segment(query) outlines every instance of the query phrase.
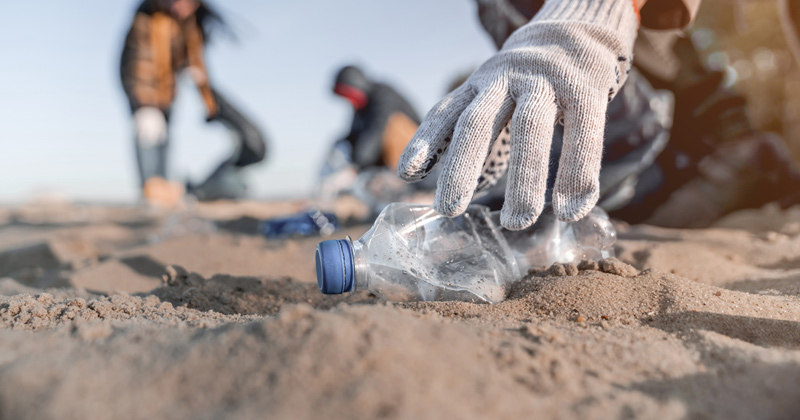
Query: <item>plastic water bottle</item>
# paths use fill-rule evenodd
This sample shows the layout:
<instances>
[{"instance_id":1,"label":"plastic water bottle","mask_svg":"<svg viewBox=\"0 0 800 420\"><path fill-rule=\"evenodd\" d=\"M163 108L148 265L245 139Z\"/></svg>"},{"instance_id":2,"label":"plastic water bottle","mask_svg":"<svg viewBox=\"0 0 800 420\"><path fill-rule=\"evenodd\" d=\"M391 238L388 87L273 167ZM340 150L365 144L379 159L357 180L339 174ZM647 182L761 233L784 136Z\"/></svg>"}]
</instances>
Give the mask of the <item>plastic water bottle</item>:
<instances>
[{"instance_id":1,"label":"plastic water bottle","mask_svg":"<svg viewBox=\"0 0 800 420\"><path fill-rule=\"evenodd\" d=\"M509 286L531 268L559 262L565 263L612 257L616 233L603 210L595 209L581 221L569 223L560 222L551 214L544 213L534 226L523 231L513 232L500 228L498 213L491 213L487 207L472 204L462 216L450 218L438 214L429 206L395 203L386 207L369 231L357 240L330 240L319 243L316 252L316 270L319 288L324 294L338 294L365 289L385 299L395 301L442 301L447 300L499 302L505 299Z\"/></svg>"}]
</instances>

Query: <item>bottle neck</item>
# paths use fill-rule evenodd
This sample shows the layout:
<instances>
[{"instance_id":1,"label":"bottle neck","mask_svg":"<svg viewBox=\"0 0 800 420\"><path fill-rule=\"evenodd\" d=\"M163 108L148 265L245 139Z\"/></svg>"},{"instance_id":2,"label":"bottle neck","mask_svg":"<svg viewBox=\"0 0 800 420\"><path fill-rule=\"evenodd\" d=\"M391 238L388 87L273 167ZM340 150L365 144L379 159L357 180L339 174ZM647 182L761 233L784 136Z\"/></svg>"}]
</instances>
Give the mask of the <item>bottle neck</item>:
<instances>
[{"instance_id":1,"label":"bottle neck","mask_svg":"<svg viewBox=\"0 0 800 420\"><path fill-rule=\"evenodd\" d=\"M367 258L367 250L365 245L359 240L353 241L351 240L351 248L353 252L353 262L354 270L353 287L352 292L368 289L369 279L369 274Z\"/></svg>"}]
</instances>

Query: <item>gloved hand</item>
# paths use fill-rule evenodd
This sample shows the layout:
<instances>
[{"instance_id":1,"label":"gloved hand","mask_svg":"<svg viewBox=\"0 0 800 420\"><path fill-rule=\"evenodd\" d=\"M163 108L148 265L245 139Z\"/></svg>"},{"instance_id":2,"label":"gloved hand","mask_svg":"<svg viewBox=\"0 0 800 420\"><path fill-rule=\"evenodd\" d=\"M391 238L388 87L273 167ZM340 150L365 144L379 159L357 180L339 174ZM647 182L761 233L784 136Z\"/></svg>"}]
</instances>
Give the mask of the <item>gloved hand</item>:
<instances>
[{"instance_id":1,"label":"gloved hand","mask_svg":"<svg viewBox=\"0 0 800 420\"><path fill-rule=\"evenodd\" d=\"M434 208L445 216L456 216L466 209L479 182L489 185L510 166L505 203L501 213L501 224L513 230L525 229L536 221L544 206L550 148L555 122L565 125L564 144L553 195L553 207L559 219L569 221L581 219L595 206L599 195L599 177L607 105L625 81L632 59L632 50L638 27L637 13L633 0L548 0L533 20L512 34L499 52L475 71L465 83L446 97L431 110L403 154L398 167L398 176L410 183L424 178L441 158L444 166L439 179ZM509 121L510 136L496 140Z\"/></svg>"},{"instance_id":2,"label":"gloved hand","mask_svg":"<svg viewBox=\"0 0 800 420\"><path fill-rule=\"evenodd\" d=\"M136 133L137 142L140 147L149 148L164 145L167 141L167 124L165 115L160 109L153 107L141 107L135 111L133 115Z\"/></svg>"}]
</instances>

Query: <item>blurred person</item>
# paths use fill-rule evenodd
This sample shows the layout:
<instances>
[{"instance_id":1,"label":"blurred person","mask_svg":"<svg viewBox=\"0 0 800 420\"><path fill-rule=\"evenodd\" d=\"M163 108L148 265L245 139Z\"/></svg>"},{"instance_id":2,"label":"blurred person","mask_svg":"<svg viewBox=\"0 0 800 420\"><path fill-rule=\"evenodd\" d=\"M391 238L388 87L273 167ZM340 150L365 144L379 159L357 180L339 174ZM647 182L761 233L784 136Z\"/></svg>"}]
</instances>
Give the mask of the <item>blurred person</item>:
<instances>
[{"instance_id":1,"label":"blurred person","mask_svg":"<svg viewBox=\"0 0 800 420\"><path fill-rule=\"evenodd\" d=\"M413 183L427 177L436 165L442 166L434 207L440 213L451 217L461 213L473 198L490 191L484 201L502 208L501 224L511 230L523 229L535 223L546 201L552 201L555 214L562 220L580 220L598 201L615 216L634 222L643 221L672 226L702 226L735 209L758 206L777 199L791 204L800 188L800 174L779 139L753 130L744 112L744 99L722 86L722 74L703 67L690 41L681 39L681 29L691 24L701 1L695 0L477 0L480 21L500 50L430 111L400 160L398 176Z\"/></svg>"},{"instance_id":2,"label":"blurred person","mask_svg":"<svg viewBox=\"0 0 800 420\"><path fill-rule=\"evenodd\" d=\"M402 183L394 182L397 163L403 150L413 136L419 125L420 118L408 101L395 89L387 84L373 81L358 67L350 65L342 68L337 73L333 88L335 94L347 100L354 110L350 131L345 137L334 144L321 170L318 197L325 203L331 203L341 192L350 191L356 186L363 201L372 201L372 197L392 189L407 189ZM371 193L363 194L370 189Z\"/></svg>"},{"instance_id":3,"label":"blurred person","mask_svg":"<svg viewBox=\"0 0 800 420\"><path fill-rule=\"evenodd\" d=\"M349 134L344 139L351 147L350 159L357 168L383 166L396 169L400 154L413 136L419 125L420 119L417 113L405 98L389 85L372 81L357 66L347 66L338 71L332 92L350 102L354 112Z\"/></svg>"},{"instance_id":4,"label":"blurred person","mask_svg":"<svg viewBox=\"0 0 800 420\"><path fill-rule=\"evenodd\" d=\"M650 166L637 175L637 185L633 197L623 205L612 209L611 214L630 223L645 223L669 227L705 227L734 211L747 208L758 208L769 202L778 202L783 208L797 204L800 192L800 172L784 142L778 135L761 132L754 127L746 111L747 99L725 84L725 70L713 70L703 63L691 37L675 39L671 44L671 54L680 64L674 78L664 80L648 72L649 82L673 92L675 104L669 141Z\"/></svg>"},{"instance_id":5,"label":"blurred person","mask_svg":"<svg viewBox=\"0 0 800 420\"><path fill-rule=\"evenodd\" d=\"M266 143L260 130L210 84L203 53L213 26L224 27L223 19L206 2L197 0L144 0L137 9L123 48L120 69L122 84L128 98L134 122L136 151L142 196L150 204L170 207L180 202L184 194L184 185L167 179L167 152L169 144L169 129L170 111L176 94L176 76L185 69L196 84L206 109L207 122L217 121L232 131L235 144L234 154L221 162L207 179L197 185L187 184L188 192L203 200L242 198L247 188L242 176L242 168L262 161L266 154Z\"/></svg>"},{"instance_id":6,"label":"blurred person","mask_svg":"<svg viewBox=\"0 0 800 420\"><path fill-rule=\"evenodd\" d=\"M282 238L296 235L303 236L317 235L328 236L341 227L340 219L347 223L372 221L386 205L392 202L409 200L417 189L410 187L395 177L398 159L417 129L420 119L410 103L390 85L371 80L356 66L348 65L338 70L333 86L333 92L347 101L354 111L349 133L343 138L335 142L323 163L311 203L294 215L262 221L259 227L260 232L269 238Z\"/></svg>"}]
</instances>

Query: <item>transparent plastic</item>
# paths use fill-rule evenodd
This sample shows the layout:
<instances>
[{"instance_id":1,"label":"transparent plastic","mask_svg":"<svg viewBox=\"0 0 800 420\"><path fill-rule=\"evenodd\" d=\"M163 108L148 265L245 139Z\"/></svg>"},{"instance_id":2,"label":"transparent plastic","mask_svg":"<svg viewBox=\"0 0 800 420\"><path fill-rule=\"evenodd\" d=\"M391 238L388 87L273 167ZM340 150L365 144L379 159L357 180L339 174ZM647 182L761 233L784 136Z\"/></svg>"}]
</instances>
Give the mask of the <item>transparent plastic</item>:
<instances>
[{"instance_id":1,"label":"transparent plastic","mask_svg":"<svg viewBox=\"0 0 800 420\"><path fill-rule=\"evenodd\" d=\"M526 273L530 268L550 266L555 263L577 263L583 260L597 260L614 257L614 251L613 247L617 238L616 231L609 219L608 215L600 207L595 207L587 216L575 222L567 222L559 221L553 212L551 207L547 206L535 224L526 230L518 231L509 231L502 228L502 234L508 243L521 270ZM492 214L495 221L499 227L499 211Z\"/></svg>"},{"instance_id":2,"label":"transparent plastic","mask_svg":"<svg viewBox=\"0 0 800 420\"><path fill-rule=\"evenodd\" d=\"M395 203L386 207L376 220L371 230L352 243L354 270L354 290L366 289L388 300L397 301L443 301L447 300L499 302L505 299L508 287L531 267L559 262L574 262L583 259L598 259L612 256L616 232L603 211L598 208L580 222L568 223L558 221L550 214L543 215L536 225L525 231L513 232L502 229L499 224L499 215L491 213L486 206L471 205L463 215L453 218L441 216L428 206Z\"/></svg>"}]
</instances>

